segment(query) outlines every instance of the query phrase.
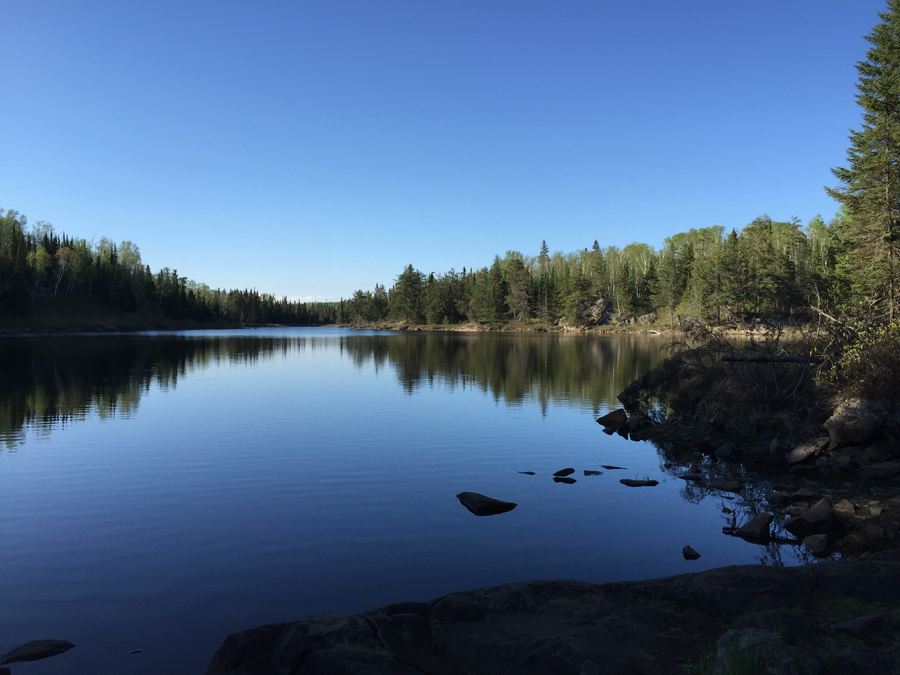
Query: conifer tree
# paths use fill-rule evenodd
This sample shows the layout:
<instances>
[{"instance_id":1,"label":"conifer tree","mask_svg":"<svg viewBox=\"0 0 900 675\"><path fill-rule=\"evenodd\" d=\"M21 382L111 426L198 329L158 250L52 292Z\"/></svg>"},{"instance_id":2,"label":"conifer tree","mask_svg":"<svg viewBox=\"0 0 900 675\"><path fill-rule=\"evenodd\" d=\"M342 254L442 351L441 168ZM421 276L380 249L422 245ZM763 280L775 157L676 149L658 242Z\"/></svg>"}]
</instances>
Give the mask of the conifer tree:
<instances>
[{"instance_id":1,"label":"conifer tree","mask_svg":"<svg viewBox=\"0 0 900 675\"><path fill-rule=\"evenodd\" d=\"M865 39L873 46L867 51L867 59L856 64L859 76L857 101L863 111L863 123L860 131L852 131L847 156L848 166L831 170L842 184L835 188L825 188L828 194L847 207L850 219L847 234L855 249L855 272L865 290L872 294L885 294L891 321L895 316L898 286L898 256L900 244L900 0L889 0L887 11L878 14L882 20Z\"/></svg>"}]
</instances>

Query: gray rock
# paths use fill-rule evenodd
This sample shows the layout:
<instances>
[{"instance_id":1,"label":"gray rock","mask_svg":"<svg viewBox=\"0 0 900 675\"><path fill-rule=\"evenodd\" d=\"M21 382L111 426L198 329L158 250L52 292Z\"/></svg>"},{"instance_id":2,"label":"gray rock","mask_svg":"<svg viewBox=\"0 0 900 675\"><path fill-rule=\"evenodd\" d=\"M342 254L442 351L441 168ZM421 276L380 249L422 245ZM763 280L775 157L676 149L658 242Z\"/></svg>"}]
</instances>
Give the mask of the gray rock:
<instances>
[{"instance_id":1,"label":"gray rock","mask_svg":"<svg viewBox=\"0 0 900 675\"><path fill-rule=\"evenodd\" d=\"M76 646L72 643L64 640L45 639L26 643L4 654L0 655L0 665L18 662L42 660L63 653Z\"/></svg>"},{"instance_id":2,"label":"gray rock","mask_svg":"<svg viewBox=\"0 0 900 675\"><path fill-rule=\"evenodd\" d=\"M642 325L648 325L653 323L658 320L658 315L654 312L650 312L650 313L637 317L636 322Z\"/></svg>"},{"instance_id":3,"label":"gray rock","mask_svg":"<svg viewBox=\"0 0 900 675\"><path fill-rule=\"evenodd\" d=\"M801 516L809 510L808 506L798 505L793 507L789 510L788 515L792 517L797 516Z\"/></svg>"},{"instance_id":4,"label":"gray rock","mask_svg":"<svg viewBox=\"0 0 900 675\"><path fill-rule=\"evenodd\" d=\"M893 660L888 656L868 647L850 646L838 653L834 660L834 665L838 672L856 675L885 675L892 672L894 665Z\"/></svg>"},{"instance_id":5,"label":"gray rock","mask_svg":"<svg viewBox=\"0 0 900 675\"><path fill-rule=\"evenodd\" d=\"M628 415L624 409L617 409L597 419L597 423L608 428L613 428L616 430L624 426L628 419Z\"/></svg>"},{"instance_id":6,"label":"gray rock","mask_svg":"<svg viewBox=\"0 0 900 675\"><path fill-rule=\"evenodd\" d=\"M817 453L820 449L816 442L809 442L800 445L791 450L787 455L786 461L791 464L795 464L801 462Z\"/></svg>"},{"instance_id":7,"label":"gray rock","mask_svg":"<svg viewBox=\"0 0 900 675\"><path fill-rule=\"evenodd\" d=\"M575 468L566 468L555 472L553 475L559 477L563 477L571 475L575 472Z\"/></svg>"},{"instance_id":8,"label":"gray rock","mask_svg":"<svg viewBox=\"0 0 900 675\"><path fill-rule=\"evenodd\" d=\"M683 557L687 560L694 560L698 559L702 556L689 545L685 545L682 550Z\"/></svg>"},{"instance_id":9,"label":"gray rock","mask_svg":"<svg viewBox=\"0 0 900 675\"><path fill-rule=\"evenodd\" d=\"M726 442L715 450L715 456L719 459L725 461L734 461L740 455L734 442Z\"/></svg>"},{"instance_id":10,"label":"gray rock","mask_svg":"<svg viewBox=\"0 0 900 675\"><path fill-rule=\"evenodd\" d=\"M803 540L803 544L815 557L824 557L828 554L830 547L830 542L828 534L815 534L805 537Z\"/></svg>"},{"instance_id":11,"label":"gray rock","mask_svg":"<svg viewBox=\"0 0 900 675\"><path fill-rule=\"evenodd\" d=\"M813 534L831 534L834 524L834 511L826 499L822 499L802 515L790 518L784 524L785 529L801 540Z\"/></svg>"},{"instance_id":12,"label":"gray rock","mask_svg":"<svg viewBox=\"0 0 900 675\"><path fill-rule=\"evenodd\" d=\"M729 675L733 673L751 673L764 672L770 675L799 675L801 666L790 652L779 642L771 631L754 628L731 628L716 642L716 660L712 670L713 675ZM804 668L809 664L803 663Z\"/></svg>"},{"instance_id":13,"label":"gray rock","mask_svg":"<svg viewBox=\"0 0 900 675\"><path fill-rule=\"evenodd\" d=\"M635 487L654 486L658 485L658 481L654 480L642 480L624 479L620 479L620 483L630 487Z\"/></svg>"},{"instance_id":14,"label":"gray rock","mask_svg":"<svg viewBox=\"0 0 900 675\"><path fill-rule=\"evenodd\" d=\"M833 625L834 629L848 634L861 639L866 638L876 633L881 627L884 621L884 615L880 613L874 613L837 623Z\"/></svg>"},{"instance_id":15,"label":"gray rock","mask_svg":"<svg viewBox=\"0 0 900 675\"><path fill-rule=\"evenodd\" d=\"M740 527L734 534L748 541L758 543L766 543L770 538L770 524L774 519L774 515L767 513L759 513L749 522Z\"/></svg>"},{"instance_id":16,"label":"gray rock","mask_svg":"<svg viewBox=\"0 0 900 675\"><path fill-rule=\"evenodd\" d=\"M516 503L507 502L495 499L478 493L470 492L462 492L456 495L461 504L466 507L469 511L478 516L486 516L500 514L510 511L516 507Z\"/></svg>"},{"instance_id":17,"label":"gray rock","mask_svg":"<svg viewBox=\"0 0 900 675\"><path fill-rule=\"evenodd\" d=\"M888 480L900 474L900 460L889 461L870 465L861 471L860 477L869 480Z\"/></svg>"},{"instance_id":18,"label":"gray rock","mask_svg":"<svg viewBox=\"0 0 900 675\"><path fill-rule=\"evenodd\" d=\"M846 499L843 499L833 507L835 514L844 518L851 518L855 516L855 508L852 502Z\"/></svg>"},{"instance_id":19,"label":"gray rock","mask_svg":"<svg viewBox=\"0 0 900 675\"><path fill-rule=\"evenodd\" d=\"M887 411L879 403L863 399L851 399L838 407L824 425L835 445L860 445L875 439L885 420Z\"/></svg>"}]
</instances>

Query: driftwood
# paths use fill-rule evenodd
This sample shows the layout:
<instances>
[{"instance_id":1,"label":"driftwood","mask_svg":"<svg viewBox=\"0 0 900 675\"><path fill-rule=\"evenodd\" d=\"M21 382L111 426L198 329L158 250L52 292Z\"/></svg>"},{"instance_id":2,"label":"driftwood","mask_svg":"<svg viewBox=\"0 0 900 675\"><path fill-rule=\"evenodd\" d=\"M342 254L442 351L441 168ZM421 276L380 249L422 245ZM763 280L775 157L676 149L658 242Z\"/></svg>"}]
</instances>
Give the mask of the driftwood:
<instances>
[{"instance_id":1,"label":"driftwood","mask_svg":"<svg viewBox=\"0 0 900 675\"><path fill-rule=\"evenodd\" d=\"M780 363L784 362L795 363L823 363L823 357L819 356L756 355L725 355L720 358L724 362L763 363Z\"/></svg>"}]
</instances>

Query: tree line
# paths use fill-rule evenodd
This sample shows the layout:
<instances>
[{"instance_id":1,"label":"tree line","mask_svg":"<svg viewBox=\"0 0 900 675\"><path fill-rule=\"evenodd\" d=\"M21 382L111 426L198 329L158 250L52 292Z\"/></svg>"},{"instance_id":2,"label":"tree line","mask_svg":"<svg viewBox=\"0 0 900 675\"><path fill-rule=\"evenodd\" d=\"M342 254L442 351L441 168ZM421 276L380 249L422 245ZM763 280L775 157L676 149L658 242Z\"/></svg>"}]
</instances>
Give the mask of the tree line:
<instances>
[{"instance_id":1,"label":"tree line","mask_svg":"<svg viewBox=\"0 0 900 675\"><path fill-rule=\"evenodd\" d=\"M27 316L35 306L43 303L68 304L79 302L129 313L144 311L151 315L209 323L222 322L248 324L323 325L342 321L339 302L298 302L249 289L216 290L180 275L177 270L164 267L154 273L141 259L139 248L131 241L115 243L105 238L93 243L56 232L51 224L40 221L29 227L25 216L14 210L0 210L0 315Z\"/></svg>"},{"instance_id":2,"label":"tree line","mask_svg":"<svg viewBox=\"0 0 900 675\"><path fill-rule=\"evenodd\" d=\"M715 324L736 322L758 314L788 315L811 301L833 305L852 302L859 296L877 292L877 279L858 275L849 263L858 248L848 229L846 214L842 212L827 223L818 215L803 227L797 218L777 223L764 214L740 230L725 231L721 226L693 229L666 238L660 250L642 242L623 247L601 247L595 239L592 247L566 254L550 252L545 240L535 257L512 250L480 269L425 274L409 265L398 275L391 290L377 284L374 291L357 290L347 304L352 320L364 324L390 320L421 324L455 324L465 322L501 323L532 320L579 325L631 322L643 316L645 322L686 317L696 317Z\"/></svg>"}]
</instances>

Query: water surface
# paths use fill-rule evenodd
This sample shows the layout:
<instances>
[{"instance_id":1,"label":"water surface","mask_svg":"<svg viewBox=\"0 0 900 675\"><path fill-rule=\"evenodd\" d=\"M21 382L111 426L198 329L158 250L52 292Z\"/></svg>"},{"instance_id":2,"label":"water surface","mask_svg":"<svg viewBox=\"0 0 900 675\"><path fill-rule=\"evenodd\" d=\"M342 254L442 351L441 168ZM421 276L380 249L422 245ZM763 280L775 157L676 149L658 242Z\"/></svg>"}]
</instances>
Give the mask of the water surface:
<instances>
[{"instance_id":1,"label":"water surface","mask_svg":"<svg viewBox=\"0 0 900 675\"><path fill-rule=\"evenodd\" d=\"M226 634L257 625L326 612L357 612L402 600L424 600L453 591L530 579L568 578L596 582L650 578L741 562L797 563L790 547L759 547L722 534L743 498L697 490L674 476L679 471L650 444L603 434L593 419L618 406L615 395L663 356L664 338L649 336L569 336L538 334L367 333L335 329L276 329L109 336L3 338L0 349L0 652L29 640L48 637L71 640L79 647L53 659L15 666L15 673L201 673ZM480 519L463 508L454 496L469 490L519 504L509 513ZM654 488L627 488L618 480L650 477L661 482ZM554 483L552 473L567 466L576 469L574 485ZM680 549L688 543L703 555L697 562L683 561ZM627 467L607 472L601 464Z\"/></svg>"}]
</instances>

